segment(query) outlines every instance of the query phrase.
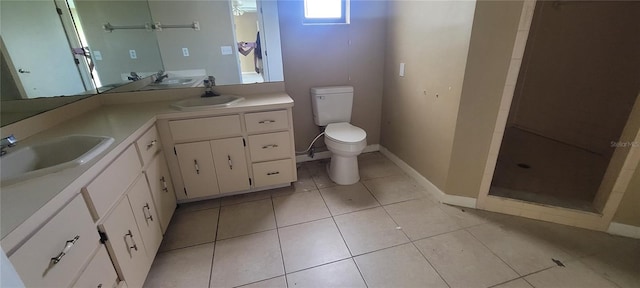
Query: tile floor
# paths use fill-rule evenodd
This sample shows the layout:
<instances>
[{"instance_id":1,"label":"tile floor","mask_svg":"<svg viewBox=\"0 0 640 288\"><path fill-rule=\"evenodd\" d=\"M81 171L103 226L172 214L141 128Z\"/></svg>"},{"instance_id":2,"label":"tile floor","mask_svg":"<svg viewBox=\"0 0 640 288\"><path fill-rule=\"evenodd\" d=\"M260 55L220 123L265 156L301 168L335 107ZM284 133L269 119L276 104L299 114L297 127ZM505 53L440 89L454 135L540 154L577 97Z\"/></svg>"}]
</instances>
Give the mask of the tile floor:
<instances>
[{"instance_id":1,"label":"tile floor","mask_svg":"<svg viewBox=\"0 0 640 288\"><path fill-rule=\"evenodd\" d=\"M177 209L145 284L149 287L451 287L640 287L640 241L587 230L465 208L452 207L439 203L380 153L368 153L360 156L361 182L348 186L337 186L330 181L323 167L325 161L306 162L298 170L299 181L290 187L182 205Z\"/></svg>"}]
</instances>

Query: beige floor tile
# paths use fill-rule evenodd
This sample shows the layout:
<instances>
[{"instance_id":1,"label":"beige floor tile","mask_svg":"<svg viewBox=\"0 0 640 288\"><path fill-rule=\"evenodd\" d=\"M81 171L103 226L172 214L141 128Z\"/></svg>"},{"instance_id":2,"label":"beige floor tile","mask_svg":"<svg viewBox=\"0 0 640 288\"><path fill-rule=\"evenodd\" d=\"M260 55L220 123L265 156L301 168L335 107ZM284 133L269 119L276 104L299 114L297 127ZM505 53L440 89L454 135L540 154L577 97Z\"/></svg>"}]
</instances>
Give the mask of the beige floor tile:
<instances>
[{"instance_id":1,"label":"beige floor tile","mask_svg":"<svg viewBox=\"0 0 640 288\"><path fill-rule=\"evenodd\" d=\"M323 218L330 217L331 215L320 193L316 189L316 191L296 193L288 196L277 197L273 198L273 203L275 211L277 226L281 227L306 222Z\"/></svg>"},{"instance_id":2,"label":"beige floor tile","mask_svg":"<svg viewBox=\"0 0 640 288\"><path fill-rule=\"evenodd\" d=\"M271 199L266 199L255 201L227 206L220 207L220 217L217 240L264 231L276 228L275 219L273 211Z\"/></svg>"},{"instance_id":3,"label":"beige floor tile","mask_svg":"<svg viewBox=\"0 0 640 288\"><path fill-rule=\"evenodd\" d=\"M381 207L370 209L342 215L335 217L335 220L346 243L353 256L409 242L409 240L401 230L397 228L395 223Z\"/></svg>"},{"instance_id":4,"label":"beige floor tile","mask_svg":"<svg viewBox=\"0 0 640 288\"><path fill-rule=\"evenodd\" d=\"M357 268L352 259L347 259L337 262L328 264L310 269L288 274L287 275L287 279L290 287L311 287L315 288L336 287L354 287L367 287L364 282Z\"/></svg>"},{"instance_id":5,"label":"beige floor tile","mask_svg":"<svg viewBox=\"0 0 640 288\"><path fill-rule=\"evenodd\" d=\"M382 205L384 205L415 199L427 197L427 191L405 175L392 176L379 178L363 181L362 182Z\"/></svg>"},{"instance_id":6,"label":"beige floor tile","mask_svg":"<svg viewBox=\"0 0 640 288\"><path fill-rule=\"evenodd\" d=\"M286 281L285 276L280 276L275 278L274 278L257 282L246 285L245 285L239 287L246 288L287 288L287 285Z\"/></svg>"},{"instance_id":7,"label":"beige floor tile","mask_svg":"<svg viewBox=\"0 0 640 288\"><path fill-rule=\"evenodd\" d=\"M215 241L216 232L218 221L219 208L174 214L160 247L159 251L166 251Z\"/></svg>"},{"instance_id":8,"label":"beige floor tile","mask_svg":"<svg viewBox=\"0 0 640 288\"><path fill-rule=\"evenodd\" d=\"M276 197L288 195L301 192L307 192L317 190L317 188L310 173L305 166L301 167L298 167L297 174L297 181L293 182L291 186L284 187L271 190L272 197Z\"/></svg>"},{"instance_id":9,"label":"beige floor tile","mask_svg":"<svg viewBox=\"0 0 640 288\"><path fill-rule=\"evenodd\" d=\"M417 241L415 244L444 279L452 288L458 288L487 287L507 281L518 277L517 273L510 268L471 235L466 231L461 230Z\"/></svg>"},{"instance_id":10,"label":"beige floor tile","mask_svg":"<svg viewBox=\"0 0 640 288\"><path fill-rule=\"evenodd\" d=\"M216 242L216 246L211 274L211 278L210 287L232 287L260 281L282 275L284 275L284 271L278 237L276 230L272 230L220 241Z\"/></svg>"},{"instance_id":11,"label":"beige floor tile","mask_svg":"<svg viewBox=\"0 0 640 288\"><path fill-rule=\"evenodd\" d=\"M254 201L266 199L271 198L271 190L267 190L263 191L260 191L242 194L224 197L220 198L221 202L221 206L225 206Z\"/></svg>"},{"instance_id":12,"label":"beige floor tile","mask_svg":"<svg viewBox=\"0 0 640 288\"><path fill-rule=\"evenodd\" d=\"M568 254L553 244L548 242L540 237L536 237L532 227L528 227L524 231L516 230L524 227L517 227L511 228L490 223L486 223L478 226L467 228L472 234L517 272L521 275L526 275L556 265L551 258L564 262L571 258Z\"/></svg>"},{"instance_id":13,"label":"beige floor tile","mask_svg":"<svg viewBox=\"0 0 640 288\"><path fill-rule=\"evenodd\" d=\"M338 215L374 207L381 205L376 200L361 182L352 185L338 186L327 188L319 189L332 215Z\"/></svg>"},{"instance_id":14,"label":"beige floor tile","mask_svg":"<svg viewBox=\"0 0 640 288\"><path fill-rule=\"evenodd\" d=\"M359 256L354 258L365 280L369 287L449 287L441 278L433 268L413 245L414 244L407 244L382 250Z\"/></svg>"},{"instance_id":15,"label":"beige floor tile","mask_svg":"<svg viewBox=\"0 0 640 288\"><path fill-rule=\"evenodd\" d=\"M525 280L530 283L535 287L560 287L601 288L616 287L613 283L599 276L581 262L577 261L571 261L563 264L567 267L557 266L525 277Z\"/></svg>"},{"instance_id":16,"label":"beige floor tile","mask_svg":"<svg viewBox=\"0 0 640 288\"><path fill-rule=\"evenodd\" d=\"M209 284L209 279L214 248L214 243L209 243L190 247L157 254L144 285L146 287L207 287Z\"/></svg>"},{"instance_id":17,"label":"beige floor tile","mask_svg":"<svg viewBox=\"0 0 640 288\"><path fill-rule=\"evenodd\" d=\"M534 288L530 284L523 279L521 278L511 281L495 286L491 287L494 288Z\"/></svg>"},{"instance_id":18,"label":"beige floor tile","mask_svg":"<svg viewBox=\"0 0 640 288\"><path fill-rule=\"evenodd\" d=\"M480 210L464 207L452 206L454 205L441 204L439 208L454 219L458 226L465 228L481 224L488 222L498 222L507 217L506 215L487 211Z\"/></svg>"},{"instance_id":19,"label":"beige floor tile","mask_svg":"<svg viewBox=\"0 0 640 288\"><path fill-rule=\"evenodd\" d=\"M623 288L640 287L640 249L628 247L620 247L626 244L620 243L620 246L613 249L605 249L599 253L580 259L581 263L582 262L601 276ZM640 239L635 241L640 244ZM620 242L614 240L610 242ZM626 249L619 249L621 248L628 248Z\"/></svg>"},{"instance_id":20,"label":"beige floor tile","mask_svg":"<svg viewBox=\"0 0 640 288\"><path fill-rule=\"evenodd\" d=\"M395 175L402 175L403 173L394 163L384 157L379 159L375 159L363 160L359 161L359 170L361 179L364 180Z\"/></svg>"},{"instance_id":21,"label":"beige floor tile","mask_svg":"<svg viewBox=\"0 0 640 288\"><path fill-rule=\"evenodd\" d=\"M319 189L336 186L338 185L330 179L328 175L326 166L329 162L328 158L327 160L315 161L307 165L307 167L316 186Z\"/></svg>"},{"instance_id":22,"label":"beige floor tile","mask_svg":"<svg viewBox=\"0 0 640 288\"><path fill-rule=\"evenodd\" d=\"M389 214L409 237L410 239L415 240L439 234L450 232L461 228L454 219L439 208L439 204L434 203L427 199L418 199L384 206L384 208Z\"/></svg>"},{"instance_id":23,"label":"beige floor tile","mask_svg":"<svg viewBox=\"0 0 640 288\"><path fill-rule=\"evenodd\" d=\"M197 211L215 208L219 208L220 206L220 199L211 199L209 200L204 200L186 203L179 204L177 210L176 208L175 213L181 213Z\"/></svg>"},{"instance_id":24,"label":"beige floor tile","mask_svg":"<svg viewBox=\"0 0 640 288\"><path fill-rule=\"evenodd\" d=\"M288 273L331 262L347 258L351 256L332 218L325 219L282 228L279 229L280 242L285 265L285 269Z\"/></svg>"}]
</instances>

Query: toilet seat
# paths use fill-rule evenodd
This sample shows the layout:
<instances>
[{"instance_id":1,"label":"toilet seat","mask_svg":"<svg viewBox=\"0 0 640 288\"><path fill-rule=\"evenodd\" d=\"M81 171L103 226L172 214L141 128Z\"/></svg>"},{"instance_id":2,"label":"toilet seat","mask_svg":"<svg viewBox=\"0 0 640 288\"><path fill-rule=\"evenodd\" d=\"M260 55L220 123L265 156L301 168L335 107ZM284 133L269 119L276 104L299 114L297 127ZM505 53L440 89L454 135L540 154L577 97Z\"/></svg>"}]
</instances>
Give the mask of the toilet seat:
<instances>
[{"instance_id":1,"label":"toilet seat","mask_svg":"<svg viewBox=\"0 0 640 288\"><path fill-rule=\"evenodd\" d=\"M339 123L332 123L327 126L325 130L325 136L331 140L340 143L348 144L357 143L366 140L366 132L362 129L349 123L345 122Z\"/></svg>"}]
</instances>

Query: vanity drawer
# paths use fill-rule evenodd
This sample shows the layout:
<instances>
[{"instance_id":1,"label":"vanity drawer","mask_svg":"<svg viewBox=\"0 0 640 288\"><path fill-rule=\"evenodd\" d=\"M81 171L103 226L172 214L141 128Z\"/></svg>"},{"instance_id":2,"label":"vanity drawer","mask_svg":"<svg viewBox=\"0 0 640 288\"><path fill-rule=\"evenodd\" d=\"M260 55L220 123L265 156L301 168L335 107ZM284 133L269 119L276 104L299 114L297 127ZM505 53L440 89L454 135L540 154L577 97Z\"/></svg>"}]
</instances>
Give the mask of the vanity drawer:
<instances>
[{"instance_id":1,"label":"vanity drawer","mask_svg":"<svg viewBox=\"0 0 640 288\"><path fill-rule=\"evenodd\" d=\"M118 277L104 245L101 245L98 251L91 261L87 266L73 286L74 287L93 287L112 288L117 287Z\"/></svg>"},{"instance_id":2,"label":"vanity drawer","mask_svg":"<svg viewBox=\"0 0 640 288\"><path fill-rule=\"evenodd\" d=\"M288 129L288 116L286 110L278 110L280 111L275 111L252 113L245 114L245 118L247 131L249 133L263 132Z\"/></svg>"},{"instance_id":3,"label":"vanity drawer","mask_svg":"<svg viewBox=\"0 0 640 288\"><path fill-rule=\"evenodd\" d=\"M100 217L104 216L107 211L127 189L130 184L137 178L141 170L141 165L134 145L131 145L95 179L83 189L83 194L85 194L89 200L88 203L93 212L94 220L98 220Z\"/></svg>"},{"instance_id":4,"label":"vanity drawer","mask_svg":"<svg viewBox=\"0 0 640 288\"><path fill-rule=\"evenodd\" d=\"M202 140L230 136L240 135L242 131L241 129L240 116L238 115L230 115L228 116L223 116L204 118L182 120L170 121L169 124L174 141L179 142Z\"/></svg>"},{"instance_id":5,"label":"vanity drawer","mask_svg":"<svg viewBox=\"0 0 640 288\"><path fill-rule=\"evenodd\" d=\"M266 162L256 163L252 165L253 169L253 174L255 181L255 187L261 187L292 182L293 176L293 169L294 165L293 160L289 159L282 160L272 161Z\"/></svg>"},{"instance_id":6,"label":"vanity drawer","mask_svg":"<svg viewBox=\"0 0 640 288\"><path fill-rule=\"evenodd\" d=\"M69 287L75 275L80 272L82 267L88 260L100 243L98 233L83 199L81 195L78 195L46 224L9 258L26 287ZM57 264L52 258L59 257ZM65 254L61 254L62 250L66 250Z\"/></svg>"},{"instance_id":7,"label":"vanity drawer","mask_svg":"<svg viewBox=\"0 0 640 288\"><path fill-rule=\"evenodd\" d=\"M160 150L160 143L158 134L155 124L141 136L135 143L136 148L140 156L141 161L143 166L147 165L156 153L156 152Z\"/></svg>"},{"instance_id":8,"label":"vanity drawer","mask_svg":"<svg viewBox=\"0 0 640 288\"><path fill-rule=\"evenodd\" d=\"M249 146L252 162L258 162L281 159L290 157L291 153L290 139L288 130L283 132L255 135L249 136Z\"/></svg>"}]
</instances>

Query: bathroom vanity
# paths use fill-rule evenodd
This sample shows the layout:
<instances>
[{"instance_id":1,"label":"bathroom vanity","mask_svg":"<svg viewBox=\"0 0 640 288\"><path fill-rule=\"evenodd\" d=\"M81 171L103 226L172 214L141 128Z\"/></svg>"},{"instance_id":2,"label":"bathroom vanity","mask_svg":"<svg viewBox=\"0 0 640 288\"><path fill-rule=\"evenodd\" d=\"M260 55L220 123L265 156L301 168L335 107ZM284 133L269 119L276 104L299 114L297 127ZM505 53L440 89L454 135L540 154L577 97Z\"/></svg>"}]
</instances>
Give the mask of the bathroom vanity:
<instances>
[{"instance_id":1,"label":"bathroom vanity","mask_svg":"<svg viewBox=\"0 0 640 288\"><path fill-rule=\"evenodd\" d=\"M257 95L244 95L245 100L226 107L189 112L179 111L170 107L171 101L102 106L26 139L24 146L75 133L114 137L114 143L97 157L86 164L2 187L2 247L26 286L69 287L141 287L151 266L178 203L194 201L285 186L297 180L292 119L293 100L283 92Z\"/></svg>"}]
</instances>

